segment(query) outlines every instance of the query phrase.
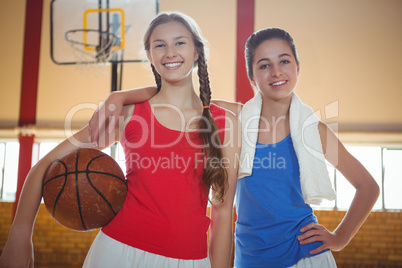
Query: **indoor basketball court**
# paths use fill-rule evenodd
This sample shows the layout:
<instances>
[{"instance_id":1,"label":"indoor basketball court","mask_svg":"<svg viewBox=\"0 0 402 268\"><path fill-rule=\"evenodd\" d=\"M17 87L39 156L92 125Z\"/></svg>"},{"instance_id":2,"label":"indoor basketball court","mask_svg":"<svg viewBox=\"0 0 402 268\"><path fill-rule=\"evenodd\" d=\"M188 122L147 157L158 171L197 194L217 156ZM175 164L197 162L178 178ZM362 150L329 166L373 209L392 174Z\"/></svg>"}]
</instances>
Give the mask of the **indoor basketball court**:
<instances>
[{"instance_id":1,"label":"indoor basketball court","mask_svg":"<svg viewBox=\"0 0 402 268\"><path fill-rule=\"evenodd\" d=\"M363 0L330 2L317 0L302 1L254 0L218 1L168 0L14 0L1 2L2 66L0 76L0 255L4 249L26 177L33 166L62 141L85 126L95 111L112 92L153 85L155 81L143 45L143 36L149 24L158 13L166 11L180 11L192 17L198 23L209 44L208 69L213 99L245 103L255 95L246 71L244 55L245 42L254 31L268 27L279 27L288 30L295 40L300 60L300 76L296 92L334 132L347 148L368 170L380 187L380 196L367 220L353 239L342 251L332 253L339 267L402 267L402 199L399 194L402 184L402 115L401 110L402 90L399 78L402 71L402 34L402 1ZM43 197L36 220L32 238L35 257L35 267L81 267L89 249L100 228L110 222L120 209L127 192L125 155L118 141L101 152L77 152L67 160L59 160L43 182ZM312 206L320 223L333 231L343 219L352 201L355 190L340 172L328 164L329 177L337 193L337 200L324 202L319 206ZM96 214L86 218L85 195L91 195L88 202L102 202ZM107 189L99 182L103 177L113 180L115 184ZM73 193L73 203L63 202L63 191ZM59 211L75 207L67 220ZM86 188L80 192L79 179L83 180ZM82 165L78 166L78 157L86 158ZM198 87L198 78L194 78L194 86ZM232 250L231 267L233 267L234 250ZM233 229L237 219L234 212Z\"/></svg>"}]
</instances>

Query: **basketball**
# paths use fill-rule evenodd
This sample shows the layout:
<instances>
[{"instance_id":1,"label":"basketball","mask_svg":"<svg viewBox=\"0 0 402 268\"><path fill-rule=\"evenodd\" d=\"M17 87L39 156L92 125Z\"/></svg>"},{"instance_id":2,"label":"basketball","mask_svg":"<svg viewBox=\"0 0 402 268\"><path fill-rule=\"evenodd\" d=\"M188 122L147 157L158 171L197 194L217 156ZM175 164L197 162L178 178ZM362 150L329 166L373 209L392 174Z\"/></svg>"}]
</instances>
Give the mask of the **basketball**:
<instances>
[{"instance_id":1,"label":"basketball","mask_svg":"<svg viewBox=\"0 0 402 268\"><path fill-rule=\"evenodd\" d=\"M120 167L114 159L101 151L93 149L79 149L68 153L51 163L46 172L43 179L42 189L44 202L47 209L54 219L61 225L67 228L78 231L89 231L102 227L111 221L123 205L127 192L127 184L123 173Z\"/></svg>"}]
</instances>

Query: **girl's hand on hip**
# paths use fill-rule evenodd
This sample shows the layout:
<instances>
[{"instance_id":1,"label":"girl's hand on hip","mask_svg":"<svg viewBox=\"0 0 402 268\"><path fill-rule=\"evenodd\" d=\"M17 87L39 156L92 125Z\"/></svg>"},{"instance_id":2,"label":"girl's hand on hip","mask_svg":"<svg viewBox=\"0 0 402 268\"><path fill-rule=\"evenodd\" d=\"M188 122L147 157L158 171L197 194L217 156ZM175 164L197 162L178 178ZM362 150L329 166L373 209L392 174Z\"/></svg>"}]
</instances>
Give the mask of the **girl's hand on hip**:
<instances>
[{"instance_id":1,"label":"girl's hand on hip","mask_svg":"<svg viewBox=\"0 0 402 268\"><path fill-rule=\"evenodd\" d=\"M330 232L322 225L314 223L310 223L299 230L303 234L297 237L301 245L309 244L315 242L322 242L322 245L317 248L310 251L309 253L312 255L317 254L321 252L326 249L329 249L335 251L339 251L343 249L346 245L343 241L342 237L334 232Z\"/></svg>"}]
</instances>

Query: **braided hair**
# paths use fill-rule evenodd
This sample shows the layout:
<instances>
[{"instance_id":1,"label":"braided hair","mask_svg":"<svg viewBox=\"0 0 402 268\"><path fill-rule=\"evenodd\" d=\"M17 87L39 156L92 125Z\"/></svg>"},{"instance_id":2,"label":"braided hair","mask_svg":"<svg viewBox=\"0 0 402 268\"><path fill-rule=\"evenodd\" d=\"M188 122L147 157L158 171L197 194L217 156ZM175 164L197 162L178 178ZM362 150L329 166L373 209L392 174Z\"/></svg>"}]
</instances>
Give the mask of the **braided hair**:
<instances>
[{"instance_id":1,"label":"braided hair","mask_svg":"<svg viewBox=\"0 0 402 268\"><path fill-rule=\"evenodd\" d=\"M202 180L206 188L207 194L211 188L213 191L211 202L222 202L228 183L227 172L225 168L220 165L219 161L211 161L216 159L221 160L223 156L220 146L222 142L219 135L216 123L211 114L209 109L211 98L211 93L209 77L207 66L205 41L198 26L194 20L188 16L179 12L165 12L159 14L150 24L144 36L144 47L146 51L150 51L150 37L155 28L160 25L170 22L178 22L185 26L192 35L195 47L198 53L198 58L193 67L198 67L199 87L201 101L204 107L201 118L199 122L198 128L203 130L198 133L203 143L204 152L204 156ZM151 65L157 86L158 91L161 89L162 83L161 77L152 64Z\"/></svg>"}]
</instances>

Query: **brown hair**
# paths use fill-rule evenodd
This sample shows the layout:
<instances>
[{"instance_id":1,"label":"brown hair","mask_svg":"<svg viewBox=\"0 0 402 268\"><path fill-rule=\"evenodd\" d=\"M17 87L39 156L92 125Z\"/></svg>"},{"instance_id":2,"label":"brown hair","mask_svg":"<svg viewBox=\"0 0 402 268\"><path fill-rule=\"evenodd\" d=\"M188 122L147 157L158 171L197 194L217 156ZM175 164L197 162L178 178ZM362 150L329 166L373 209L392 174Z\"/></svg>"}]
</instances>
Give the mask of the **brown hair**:
<instances>
[{"instance_id":1,"label":"brown hair","mask_svg":"<svg viewBox=\"0 0 402 268\"><path fill-rule=\"evenodd\" d=\"M185 26L192 35L194 44L198 54L198 60L193 64L198 67L198 71L200 98L204 107L201 120L199 122L200 136L203 143L204 153L207 157L204 157L204 161L202 179L208 192L212 187L213 193L211 202L215 201L222 202L227 186L227 172L225 168L221 166L220 161L210 161L218 159L221 160L223 156L220 146L221 144L220 135L214 135L218 130L215 121L212 116L209 109L204 106L210 106L211 94L210 84L207 66L205 41L198 26L194 20L188 16L179 12L165 12L159 14L150 24L144 36L144 50L150 51L150 37L155 28L160 25L170 22L178 22ZM152 64L151 64L158 90L159 91L162 85L161 77Z\"/></svg>"},{"instance_id":2,"label":"brown hair","mask_svg":"<svg viewBox=\"0 0 402 268\"><path fill-rule=\"evenodd\" d=\"M289 46L296 60L297 64L299 64L299 61L295 44L293 39L290 34L286 31L280 28L266 28L255 32L249 37L246 43L245 48L245 57L248 77L251 79L253 78L253 69L252 67L255 53L259 45L265 41L273 39L279 39L285 41Z\"/></svg>"}]
</instances>

